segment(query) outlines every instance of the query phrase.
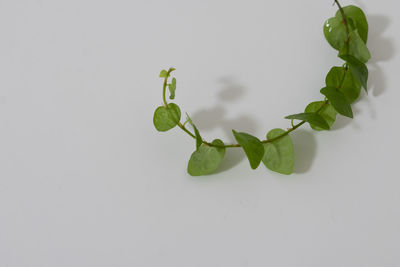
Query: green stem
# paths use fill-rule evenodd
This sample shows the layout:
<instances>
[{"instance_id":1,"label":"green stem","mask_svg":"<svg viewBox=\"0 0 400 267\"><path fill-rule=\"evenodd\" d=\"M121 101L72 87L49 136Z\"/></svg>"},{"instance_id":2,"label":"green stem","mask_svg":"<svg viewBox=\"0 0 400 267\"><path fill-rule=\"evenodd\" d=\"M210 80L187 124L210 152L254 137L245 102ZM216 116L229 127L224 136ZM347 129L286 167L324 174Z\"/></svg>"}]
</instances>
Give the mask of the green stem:
<instances>
[{"instance_id":1,"label":"green stem","mask_svg":"<svg viewBox=\"0 0 400 267\"><path fill-rule=\"evenodd\" d=\"M290 128L286 131L280 135L274 138L270 139L263 140L260 142L264 143L269 143L277 140L282 137L287 135L301 126L306 123L306 121L302 121L294 125L292 121L292 128ZM343 19L343 22L346 28L347 38L345 42L348 46L350 32L347 19L345 14L338 0L334 0L339 9ZM240 144L216 145L209 142L203 140L203 144L213 147L222 148L230 148L241 147ZM174 69L170 68L167 76L164 81L163 88L163 100L164 104L168 109L168 103L165 96L166 92L167 82L169 75ZM178 122L178 127L179 127L190 136L195 139L197 137L193 133L188 130L181 122ZM345 76L348 68L346 64L344 74L339 85L337 89L341 88L344 82ZM323 104L315 113L319 114L322 110L329 102L328 100L324 100Z\"/></svg>"},{"instance_id":2,"label":"green stem","mask_svg":"<svg viewBox=\"0 0 400 267\"><path fill-rule=\"evenodd\" d=\"M170 75L171 72L175 70L174 68L169 68L169 69L165 78L164 77L163 88L163 92L162 96L164 105L168 110L168 103L166 97L166 90L168 83L168 79ZM193 138L196 138L194 134L189 131L185 126L185 125L180 122L179 121L177 125L185 132Z\"/></svg>"},{"instance_id":3,"label":"green stem","mask_svg":"<svg viewBox=\"0 0 400 267\"><path fill-rule=\"evenodd\" d=\"M194 138L195 140L196 136L188 130L185 126L186 125L183 125L180 121L178 124L178 128L179 127L185 132L193 138ZM203 143L205 143L204 140Z\"/></svg>"},{"instance_id":4,"label":"green stem","mask_svg":"<svg viewBox=\"0 0 400 267\"><path fill-rule=\"evenodd\" d=\"M170 73L175 69L171 68L170 68L167 73L166 77L164 78L163 89L163 94L162 94L164 106L167 108L168 108L168 103L166 99L166 91L169 75L170 77Z\"/></svg>"},{"instance_id":5,"label":"green stem","mask_svg":"<svg viewBox=\"0 0 400 267\"><path fill-rule=\"evenodd\" d=\"M348 21L345 14L343 9L341 5L338 0L335 0L335 2L338 7L341 14L343 20L343 24L345 25L347 37L345 41L345 44L348 45L349 43L350 30L349 28Z\"/></svg>"}]
</instances>

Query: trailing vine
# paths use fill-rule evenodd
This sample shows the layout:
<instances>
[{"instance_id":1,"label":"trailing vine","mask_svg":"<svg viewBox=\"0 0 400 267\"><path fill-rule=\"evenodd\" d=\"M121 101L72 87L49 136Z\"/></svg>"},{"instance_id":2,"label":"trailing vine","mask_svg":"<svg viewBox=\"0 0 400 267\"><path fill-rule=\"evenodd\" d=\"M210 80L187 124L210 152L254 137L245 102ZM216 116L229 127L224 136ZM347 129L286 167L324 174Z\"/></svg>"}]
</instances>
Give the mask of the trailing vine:
<instances>
[{"instance_id":1,"label":"trailing vine","mask_svg":"<svg viewBox=\"0 0 400 267\"><path fill-rule=\"evenodd\" d=\"M155 111L153 119L154 126L158 131L165 132L177 126L196 141L196 149L192 154L187 169L189 174L195 176L211 174L217 169L225 155L226 148L242 148L248 158L251 168L256 169L262 161L268 169L283 174L292 174L294 165L294 155L293 142L289 134L308 122L315 131L329 130L335 121L337 114L353 118L351 105L359 96L362 87L367 91L368 70L365 64L370 58L370 54L366 44L368 36L368 23L364 12L358 7L351 5L343 7L335 0L338 10L334 17L329 18L324 24L323 29L324 35L329 44L338 51L338 55L345 63L341 66L335 66L330 69L325 80L326 86L319 91L325 98L321 101L312 102L306 107L304 112L287 116L284 118L291 120L291 128L285 130L276 128L268 132L265 139L261 140L247 133L232 131L237 143L225 144L220 138L209 142L203 139L197 127L188 115L185 122L181 124L181 111L178 105L174 103L168 103L166 95L169 90L169 100L174 100L177 82L175 77L169 82L172 73L175 69L162 70L159 76L164 79L162 92L163 106L159 106ZM187 128L187 124L191 126L191 130ZM294 124L295 119L300 122Z\"/></svg>"}]
</instances>

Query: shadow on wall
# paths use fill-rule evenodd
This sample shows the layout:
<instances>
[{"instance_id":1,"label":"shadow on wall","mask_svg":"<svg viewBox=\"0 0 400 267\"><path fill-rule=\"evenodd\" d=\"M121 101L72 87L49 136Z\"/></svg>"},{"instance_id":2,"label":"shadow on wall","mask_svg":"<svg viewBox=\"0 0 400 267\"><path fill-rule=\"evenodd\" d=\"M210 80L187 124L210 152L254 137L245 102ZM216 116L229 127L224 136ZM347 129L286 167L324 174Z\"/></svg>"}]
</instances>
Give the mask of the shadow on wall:
<instances>
[{"instance_id":1,"label":"shadow on wall","mask_svg":"<svg viewBox=\"0 0 400 267\"><path fill-rule=\"evenodd\" d=\"M241 115L233 119L227 117L227 113L224 104L235 101L241 98L245 92L245 88L230 78L222 78L223 87L217 94L218 102L215 106L208 109L202 109L195 112L191 117L200 130L210 130L220 128L228 135L232 135L232 129L240 129L250 133L257 130L257 125L254 119L246 115ZM305 173L310 169L316 153L316 141L312 132L302 129L298 129L291 134L293 140L295 151L295 164L294 173ZM227 150L225 158L215 173L217 174L232 168L245 159L245 152L241 149L232 148Z\"/></svg>"},{"instance_id":2,"label":"shadow on wall","mask_svg":"<svg viewBox=\"0 0 400 267\"><path fill-rule=\"evenodd\" d=\"M235 142L232 133L232 129L242 130L250 133L257 131L257 123L250 115L241 115L235 118L229 118L227 115L227 111L225 107L228 103L237 101L242 98L245 92L245 88L230 77L225 77L219 80L222 85L222 89L217 94L218 103L213 107L206 109L201 109L193 113L191 117L200 130L211 130L219 128L228 136L232 136L229 142ZM226 155L216 172L219 173L227 170L235 166L245 158L244 152L240 149L227 149Z\"/></svg>"},{"instance_id":3,"label":"shadow on wall","mask_svg":"<svg viewBox=\"0 0 400 267\"><path fill-rule=\"evenodd\" d=\"M209 130L220 128L229 136L232 136L232 129L242 130L250 133L257 130L257 125L255 121L251 116L243 115L233 119L227 117L227 113L225 107L227 103L236 101L242 98L245 92L245 88L238 83L231 77L227 77L220 80L222 84L222 88L217 94L218 103L215 106L208 109L202 109L194 113L192 116L193 121L197 124L200 129ZM367 45L370 50L372 57L368 64L369 70L369 76L368 91L375 97L379 96L385 92L386 88L385 77L380 65L381 63L390 60L395 54L395 49L392 39L383 36L391 21L388 17L380 15L368 15L369 29L369 37ZM316 154L316 146L315 133L302 129L299 129L290 134L293 140L295 152L295 162L294 173L306 173L311 167ZM245 154L242 149L227 149L226 155L216 173L225 171L235 166L245 158ZM351 123L355 124L354 120L338 115L337 120L331 130L341 129ZM361 111L355 106L352 107L356 116ZM369 101L368 99L362 101Z\"/></svg>"},{"instance_id":4,"label":"shadow on wall","mask_svg":"<svg viewBox=\"0 0 400 267\"><path fill-rule=\"evenodd\" d=\"M232 136L232 129L236 129L243 130L250 132L256 131L257 125L255 121L251 116L245 115L241 115L236 118L228 118L226 109L224 104L235 101L241 98L245 91L244 87L237 83L231 78L224 78L220 80L222 83L222 88L217 94L218 103L213 107L207 109L203 109L199 110L192 114L192 118L198 125L201 129L206 130L210 130L218 128L221 128L228 136Z\"/></svg>"},{"instance_id":5,"label":"shadow on wall","mask_svg":"<svg viewBox=\"0 0 400 267\"><path fill-rule=\"evenodd\" d=\"M294 173L305 173L310 170L313 162L316 155L316 142L315 138L314 133L303 129L298 129L292 132L291 136L293 141L295 152L295 156L294 163L295 161L294 169Z\"/></svg>"},{"instance_id":6,"label":"shadow on wall","mask_svg":"<svg viewBox=\"0 0 400 267\"><path fill-rule=\"evenodd\" d=\"M367 44L371 52L372 57L369 63L370 68L369 81L369 89L372 93L373 96L378 96L382 94L386 89L385 77L379 63L387 61L392 58L395 54L395 47L393 43L393 40L384 36L384 33L390 24L391 20L387 16L379 15L368 15L369 27L369 38Z\"/></svg>"}]
</instances>

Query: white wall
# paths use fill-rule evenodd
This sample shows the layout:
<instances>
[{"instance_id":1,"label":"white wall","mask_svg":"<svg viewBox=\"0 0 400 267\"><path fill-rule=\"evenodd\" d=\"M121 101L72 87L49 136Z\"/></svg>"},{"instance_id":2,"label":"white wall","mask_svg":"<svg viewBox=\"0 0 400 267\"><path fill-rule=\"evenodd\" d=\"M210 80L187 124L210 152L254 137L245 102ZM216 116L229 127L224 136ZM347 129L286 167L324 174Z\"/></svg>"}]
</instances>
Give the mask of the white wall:
<instances>
[{"instance_id":1,"label":"white wall","mask_svg":"<svg viewBox=\"0 0 400 267\"><path fill-rule=\"evenodd\" d=\"M399 138L399 69L398 46L399 38L398 1L354 1L366 11L370 24L369 47L373 57L370 63L370 92L353 105L355 120L339 117L332 131L317 133L306 126L293 133L296 156L295 175L283 176L270 172L263 166L252 172L241 150L230 150L219 173L208 177L194 178L186 175L186 165L195 142L178 129L159 134L152 125L153 110L161 103L161 80L157 75L162 68L175 67L178 84L176 102L194 119L206 139L219 137L232 142L231 129L249 132L262 138L273 127L290 127L284 116L302 111L308 103L322 98L319 91L331 66L342 63L322 36L323 21L337 12L331 1L248 1L116 0L112 1L78 0L63 1L39 0L2 0L0 6L0 266L15 267L73 266L208 267L270 266L279 267L400 267L399 245L400 207L398 164Z\"/></svg>"}]
</instances>

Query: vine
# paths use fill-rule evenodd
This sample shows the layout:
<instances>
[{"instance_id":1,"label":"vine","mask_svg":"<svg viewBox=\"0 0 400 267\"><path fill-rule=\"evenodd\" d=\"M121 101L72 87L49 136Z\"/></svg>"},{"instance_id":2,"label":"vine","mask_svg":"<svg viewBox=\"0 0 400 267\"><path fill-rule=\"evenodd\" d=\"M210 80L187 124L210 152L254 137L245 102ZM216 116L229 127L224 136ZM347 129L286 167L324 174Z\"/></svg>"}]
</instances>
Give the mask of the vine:
<instances>
[{"instance_id":1,"label":"vine","mask_svg":"<svg viewBox=\"0 0 400 267\"><path fill-rule=\"evenodd\" d=\"M181 124L181 111L178 105L174 103L168 103L166 95L168 88L170 100L174 100L177 82L174 77L169 84L169 79L174 69L162 70L159 76L164 79L162 92L163 106L159 106L155 111L153 119L154 126L158 131L165 132L177 126L196 141L196 149L192 154L188 164L188 174L195 176L211 174L217 169L224 157L226 148L235 148L239 147L243 149L249 161L251 168L256 169L262 161L268 169L283 174L292 174L294 164L294 152L292 139L289 134L306 123L310 124L311 128L317 131L329 130L335 121L337 114L353 118L351 105L359 96L362 87L367 91L368 70L365 64L371 57L366 44L368 36L368 23L364 12L358 7L351 5L343 7L335 0L338 10L334 17L329 18L324 24L323 29L324 35L329 44L338 51L338 55L345 63L341 66L334 66L328 73L325 80L326 86L319 91L324 95L324 100L310 103L306 108L304 112L287 116L284 118L291 120L291 128L285 130L276 128L268 132L265 139L261 140L247 133L232 131L237 143L225 144L222 140L216 139L210 142L203 139L198 129L188 115L185 122ZM187 128L187 124L191 125L192 131ZM294 125L294 120L301 121Z\"/></svg>"}]
</instances>

